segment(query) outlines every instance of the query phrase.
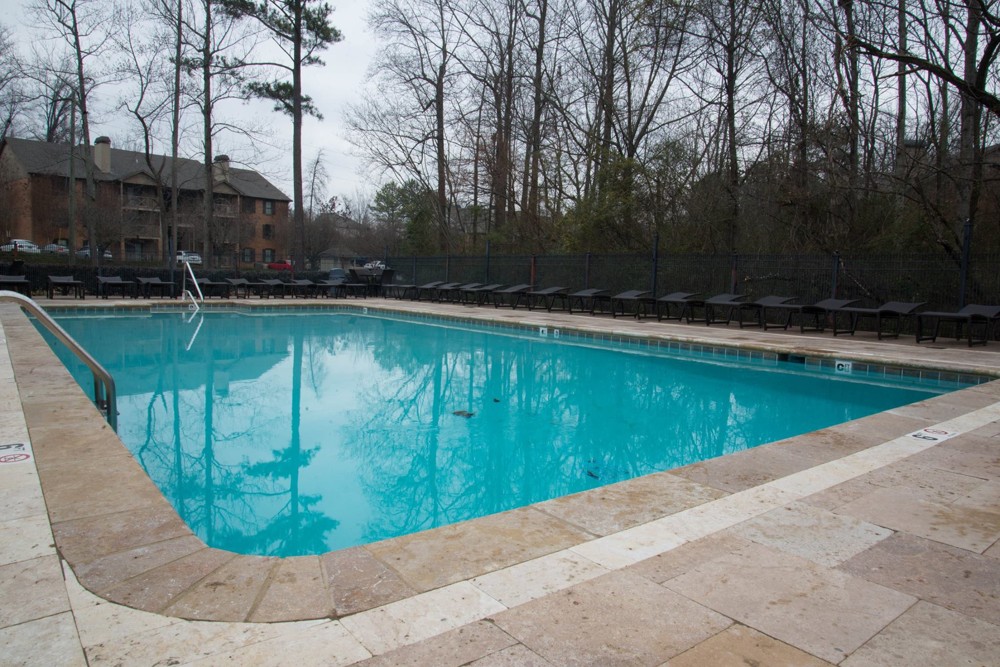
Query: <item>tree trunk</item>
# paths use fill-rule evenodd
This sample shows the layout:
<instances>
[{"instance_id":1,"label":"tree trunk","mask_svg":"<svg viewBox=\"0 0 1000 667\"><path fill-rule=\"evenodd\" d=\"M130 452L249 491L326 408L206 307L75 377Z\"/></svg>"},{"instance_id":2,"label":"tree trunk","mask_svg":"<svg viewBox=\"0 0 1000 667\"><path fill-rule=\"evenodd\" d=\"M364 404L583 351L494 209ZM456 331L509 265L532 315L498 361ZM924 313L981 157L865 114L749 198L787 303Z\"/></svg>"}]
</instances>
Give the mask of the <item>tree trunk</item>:
<instances>
[{"instance_id":1,"label":"tree trunk","mask_svg":"<svg viewBox=\"0 0 1000 667\"><path fill-rule=\"evenodd\" d=\"M204 157L205 179L205 188L203 200L203 214L202 225L203 229L202 248L202 255L206 264L210 265L212 261L210 231L214 213L214 186L212 120L213 107L212 90L212 0L203 0L205 11L205 32L202 56Z\"/></svg>"},{"instance_id":2,"label":"tree trunk","mask_svg":"<svg viewBox=\"0 0 1000 667\"><path fill-rule=\"evenodd\" d=\"M304 0L300 0L294 4L294 27L292 37L293 44L292 75L293 92L292 96L293 112L293 195L295 202L293 217L293 226L298 236L296 259L301 271L305 269L305 219L303 207L302 150L302 130L303 120L301 71L302 67L303 14Z\"/></svg>"}]
</instances>

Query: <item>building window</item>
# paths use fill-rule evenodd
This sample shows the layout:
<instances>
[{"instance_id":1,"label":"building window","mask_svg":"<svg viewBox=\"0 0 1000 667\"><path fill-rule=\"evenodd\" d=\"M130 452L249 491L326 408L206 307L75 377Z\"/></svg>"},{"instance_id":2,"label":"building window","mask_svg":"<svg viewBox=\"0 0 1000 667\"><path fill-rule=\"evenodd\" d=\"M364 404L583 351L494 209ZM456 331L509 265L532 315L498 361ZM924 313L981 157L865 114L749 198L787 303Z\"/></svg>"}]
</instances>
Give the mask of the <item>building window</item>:
<instances>
[{"instance_id":1,"label":"building window","mask_svg":"<svg viewBox=\"0 0 1000 667\"><path fill-rule=\"evenodd\" d=\"M244 263L249 264L253 263L255 260L255 248L242 248L242 257L241 261Z\"/></svg>"},{"instance_id":2,"label":"building window","mask_svg":"<svg viewBox=\"0 0 1000 667\"><path fill-rule=\"evenodd\" d=\"M265 240L274 239L274 226L270 224L264 224L262 227L262 235Z\"/></svg>"},{"instance_id":3,"label":"building window","mask_svg":"<svg viewBox=\"0 0 1000 667\"><path fill-rule=\"evenodd\" d=\"M270 200L264 200L263 205L264 215L274 215L275 211L274 208L274 201Z\"/></svg>"},{"instance_id":4,"label":"building window","mask_svg":"<svg viewBox=\"0 0 1000 667\"><path fill-rule=\"evenodd\" d=\"M270 248L262 250L262 263L269 263L275 261L275 250Z\"/></svg>"},{"instance_id":5,"label":"building window","mask_svg":"<svg viewBox=\"0 0 1000 667\"><path fill-rule=\"evenodd\" d=\"M256 199L249 197L242 198L241 209L243 213L250 214L254 214L256 211Z\"/></svg>"}]
</instances>

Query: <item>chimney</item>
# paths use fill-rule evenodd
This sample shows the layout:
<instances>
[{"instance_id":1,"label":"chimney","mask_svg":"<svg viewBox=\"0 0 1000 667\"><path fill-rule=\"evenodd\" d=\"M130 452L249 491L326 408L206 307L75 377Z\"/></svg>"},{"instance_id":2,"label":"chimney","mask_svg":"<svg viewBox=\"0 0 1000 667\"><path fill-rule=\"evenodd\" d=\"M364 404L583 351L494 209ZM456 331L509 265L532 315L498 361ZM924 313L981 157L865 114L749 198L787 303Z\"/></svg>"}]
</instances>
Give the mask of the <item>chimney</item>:
<instances>
[{"instance_id":1,"label":"chimney","mask_svg":"<svg viewBox=\"0 0 1000 667\"><path fill-rule=\"evenodd\" d=\"M96 138L93 153L94 163L97 169L104 173L109 173L111 166L111 141L109 137L105 136Z\"/></svg>"},{"instance_id":2,"label":"chimney","mask_svg":"<svg viewBox=\"0 0 1000 667\"><path fill-rule=\"evenodd\" d=\"M215 157L213 161L213 177L216 182L224 182L228 183L229 179L229 157L223 154Z\"/></svg>"}]
</instances>

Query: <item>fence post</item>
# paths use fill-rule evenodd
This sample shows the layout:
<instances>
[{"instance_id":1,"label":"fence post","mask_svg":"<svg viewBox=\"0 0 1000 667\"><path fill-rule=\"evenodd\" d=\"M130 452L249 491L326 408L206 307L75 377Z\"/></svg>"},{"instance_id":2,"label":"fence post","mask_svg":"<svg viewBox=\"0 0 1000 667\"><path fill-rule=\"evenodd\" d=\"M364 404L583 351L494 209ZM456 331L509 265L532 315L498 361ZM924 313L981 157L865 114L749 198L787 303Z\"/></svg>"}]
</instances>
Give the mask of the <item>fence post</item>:
<instances>
[{"instance_id":1,"label":"fence post","mask_svg":"<svg viewBox=\"0 0 1000 667\"><path fill-rule=\"evenodd\" d=\"M657 231L654 236L654 244L652 260L652 273L651 278L650 293L655 297L656 293L658 273L658 249L659 235Z\"/></svg>"},{"instance_id":2,"label":"fence post","mask_svg":"<svg viewBox=\"0 0 1000 667\"><path fill-rule=\"evenodd\" d=\"M738 259L738 254L734 251L731 256L731 277L729 289L730 293L737 293L736 289L737 285Z\"/></svg>"},{"instance_id":3,"label":"fence post","mask_svg":"<svg viewBox=\"0 0 1000 667\"><path fill-rule=\"evenodd\" d=\"M590 277L591 257L591 253L587 251L585 258L585 265L584 269L585 273L584 278L584 288L589 290L590 286Z\"/></svg>"},{"instance_id":4,"label":"fence post","mask_svg":"<svg viewBox=\"0 0 1000 667\"><path fill-rule=\"evenodd\" d=\"M959 308L963 308L966 304L966 291L968 279L971 246L972 228L972 224L971 219L966 218L963 228L963 243L960 273L959 302Z\"/></svg>"},{"instance_id":5,"label":"fence post","mask_svg":"<svg viewBox=\"0 0 1000 667\"><path fill-rule=\"evenodd\" d=\"M445 266L445 280L446 282L450 281L450 259L451 259L450 255L446 255L445 258L446 263Z\"/></svg>"},{"instance_id":6,"label":"fence post","mask_svg":"<svg viewBox=\"0 0 1000 667\"><path fill-rule=\"evenodd\" d=\"M536 257L533 253L530 258L529 273L529 283L533 286L535 286L536 274Z\"/></svg>"},{"instance_id":7,"label":"fence post","mask_svg":"<svg viewBox=\"0 0 1000 667\"><path fill-rule=\"evenodd\" d=\"M831 298L836 298L837 296L840 261L839 251L835 251L833 255L833 259L831 279Z\"/></svg>"},{"instance_id":8,"label":"fence post","mask_svg":"<svg viewBox=\"0 0 1000 667\"><path fill-rule=\"evenodd\" d=\"M416 256L414 255L411 259L412 266L412 270L411 274L413 283L418 284L420 283L416 278Z\"/></svg>"},{"instance_id":9,"label":"fence post","mask_svg":"<svg viewBox=\"0 0 1000 667\"><path fill-rule=\"evenodd\" d=\"M491 243L489 239L487 239L486 242L485 270L484 283L490 283L490 270L491 248Z\"/></svg>"}]
</instances>

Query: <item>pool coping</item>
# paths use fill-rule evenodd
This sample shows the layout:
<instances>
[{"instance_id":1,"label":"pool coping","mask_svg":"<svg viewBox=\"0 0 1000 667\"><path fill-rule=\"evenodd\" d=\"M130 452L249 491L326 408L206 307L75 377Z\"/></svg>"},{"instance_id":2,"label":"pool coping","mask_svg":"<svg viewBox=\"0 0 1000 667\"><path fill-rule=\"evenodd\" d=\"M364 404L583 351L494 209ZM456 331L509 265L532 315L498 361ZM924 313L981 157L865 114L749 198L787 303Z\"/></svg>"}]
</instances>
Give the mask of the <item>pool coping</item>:
<instances>
[{"instance_id":1,"label":"pool coping","mask_svg":"<svg viewBox=\"0 0 1000 667\"><path fill-rule=\"evenodd\" d=\"M9 309L1 315L58 552L85 588L105 599L137 609L188 619L252 622L268 622L347 617L419 596L453 589L504 570L569 552L583 553L651 523L726 499L756 493L781 479L890 442L932 422L909 411L891 411L749 450L749 458L762 458L805 441L814 445L796 466L747 477L745 488L720 489L699 483L706 465L695 464L532 506L412 535L314 557L279 558L242 556L207 547L190 532L25 317L12 317ZM613 529L602 530L573 519L561 506L572 504L602 506L604 515L621 514L633 506L621 498L633 491L669 500L655 508L656 514L622 518ZM958 407L986 408L997 401L1000 383L989 383L920 402L946 415ZM680 488L703 492L702 503L669 504ZM473 311L473 321L502 321L514 312L489 309ZM538 312L517 314L526 326L563 321ZM802 341L794 337L762 347L800 353ZM346 305L417 312L421 309L389 302ZM690 324L654 333L658 337L688 339ZM639 336L633 323L621 322L611 335ZM810 349L821 358L836 358L843 350L823 350L822 340ZM963 370L985 374L992 364L965 364ZM839 443L824 453L815 451L816 439ZM410 561L418 557L439 567L415 568ZM859 435L863 430L881 434L876 440ZM762 346L733 340L745 350ZM937 364L924 358L915 367Z\"/></svg>"}]
</instances>

